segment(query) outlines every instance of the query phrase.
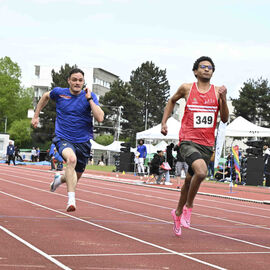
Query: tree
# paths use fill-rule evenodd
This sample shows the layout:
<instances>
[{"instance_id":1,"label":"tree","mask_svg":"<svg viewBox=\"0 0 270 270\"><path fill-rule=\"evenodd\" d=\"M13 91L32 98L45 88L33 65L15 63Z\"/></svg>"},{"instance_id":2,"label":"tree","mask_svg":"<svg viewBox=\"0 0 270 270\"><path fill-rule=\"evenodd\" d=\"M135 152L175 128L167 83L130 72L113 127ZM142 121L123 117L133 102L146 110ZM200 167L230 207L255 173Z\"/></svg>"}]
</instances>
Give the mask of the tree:
<instances>
[{"instance_id":1,"label":"tree","mask_svg":"<svg viewBox=\"0 0 270 270\"><path fill-rule=\"evenodd\" d=\"M8 56L0 59L0 132L4 132L4 119L7 118L7 128L9 129L13 122L16 120L27 119L27 112L29 108L32 108L33 94L33 89L29 88L25 89L20 84L21 70L17 63L13 62Z\"/></svg>"},{"instance_id":2,"label":"tree","mask_svg":"<svg viewBox=\"0 0 270 270\"><path fill-rule=\"evenodd\" d=\"M55 123L56 115L56 108L55 101L51 100L49 100L48 104L44 107L42 112L40 115L40 123L41 127L34 130L33 137L34 144L48 144L49 140L50 142L54 136ZM59 72L57 72L53 69L51 75L52 73L52 80L51 89L52 89L56 87L68 88L69 86L67 81L69 74L72 69L77 67L76 65L72 66L68 65L70 64L65 64L65 65L61 67Z\"/></svg>"},{"instance_id":3,"label":"tree","mask_svg":"<svg viewBox=\"0 0 270 270\"><path fill-rule=\"evenodd\" d=\"M105 118L103 124L104 128L98 130L103 133L106 132L115 135L116 140L116 134L120 119L121 131L121 137L126 137L132 132L132 128L136 120L136 115L133 114L134 110L139 104L134 98L131 94L131 88L130 84L122 81L123 80L118 79L111 84L111 90L104 95L104 96L100 98L100 103L102 104L102 108L105 114ZM119 109L121 105L121 110Z\"/></svg>"},{"instance_id":4,"label":"tree","mask_svg":"<svg viewBox=\"0 0 270 270\"><path fill-rule=\"evenodd\" d=\"M269 123L270 109L269 110L270 94L270 88L268 85L268 80L260 78L256 81L250 79L246 82L244 82L244 86L240 89L239 99L232 99L232 103L234 107L234 112L236 116L241 116L250 121L256 123L263 125L263 123Z\"/></svg>"},{"instance_id":5,"label":"tree","mask_svg":"<svg viewBox=\"0 0 270 270\"><path fill-rule=\"evenodd\" d=\"M8 131L10 135L10 138L15 141L15 144L21 148L22 147L27 147L31 141L31 131L32 131L31 127L31 123L30 119L23 119L21 120L17 120L13 121Z\"/></svg>"},{"instance_id":6,"label":"tree","mask_svg":"<svg viewBox=\"0 0 270 270\"><path fill-rule=\"evenodd\" d=\"M115 138L111 135L99 135L101 136L97 136L95 139L96 142L102 145L106 146L112 143L113 143L114 139Z\"/></svg>"},{"instance_id":7,"label":"tree","mask_svg":"<svg viewBox=\"0 0 270 270\"><path fill-rule=\"evenodd\" d=\"M8 128L15 119L21 115L17 113L18 109L17 103L19 98L20 87L20 83L21 71L17 63L12 62L12 61L9 57L5 57L0 59L0 114L1 118L0 121L0 125L1 131L4 131L4 119L1 117L7 118Z\"/></svg>"},{"instance_id":8,"label":"tree","mask_svg":"<svg viewBox=\"0 0 270 270\"><path fill-rule=\"evenodd\" d=\"M127 120L132 121L133 127L133 135L140 131L144 130L145 128L149 128L161 122L162 117L164 108L168 100L170 87L168 81L166 77L166 70L161 70L152 62L148 61L144 63L134 71L133 70L130 79L131 93L134 98L137 102L138 106L133 111L132 119Z\"/></svg>"}]
</instances>

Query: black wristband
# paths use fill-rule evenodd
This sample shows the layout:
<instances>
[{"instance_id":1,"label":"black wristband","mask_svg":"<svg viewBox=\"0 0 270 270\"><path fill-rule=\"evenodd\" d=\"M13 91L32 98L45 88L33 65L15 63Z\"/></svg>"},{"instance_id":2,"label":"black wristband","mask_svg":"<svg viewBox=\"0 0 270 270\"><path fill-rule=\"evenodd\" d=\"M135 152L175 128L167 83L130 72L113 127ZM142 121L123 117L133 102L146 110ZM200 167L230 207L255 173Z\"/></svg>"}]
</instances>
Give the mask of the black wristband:
<instances>
[{"instance_id":1,"label":"black wristband","mask_svg":"<svg viewBox=\"0 0 270 270\"><path fill-rule=\"evenodd\" d=\"M93 98L91 97L86 99L88 100L87 101L93 100Z\"/></svg>"}]
</instances>

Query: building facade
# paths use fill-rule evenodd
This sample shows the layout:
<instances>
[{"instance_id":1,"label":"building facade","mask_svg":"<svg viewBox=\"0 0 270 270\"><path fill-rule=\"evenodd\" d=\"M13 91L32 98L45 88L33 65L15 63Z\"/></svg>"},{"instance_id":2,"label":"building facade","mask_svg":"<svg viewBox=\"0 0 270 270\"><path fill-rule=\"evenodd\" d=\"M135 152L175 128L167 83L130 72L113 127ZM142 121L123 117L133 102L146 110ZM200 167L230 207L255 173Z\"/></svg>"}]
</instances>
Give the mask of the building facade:
<instances>
[{"instance_id":1,"label":"building facade","mask_svg":"<svg viewBox=\"0 0 270 270\"><path fill-rule=\"evenodd\" d=\"M98 98L105 95L110 89L110 84L120 77L112 73L101 68L81 68L85 74L85 82L87 86L91 88L93 92L97 95ZM34 108L38 101L43 94L51 89L52 79L51 71L52 72L53 68L56 72L60 70L60 68L55 66L49 66L35 65L35 76L32 85L34 89Z\"/></svg>"}]
</instances>

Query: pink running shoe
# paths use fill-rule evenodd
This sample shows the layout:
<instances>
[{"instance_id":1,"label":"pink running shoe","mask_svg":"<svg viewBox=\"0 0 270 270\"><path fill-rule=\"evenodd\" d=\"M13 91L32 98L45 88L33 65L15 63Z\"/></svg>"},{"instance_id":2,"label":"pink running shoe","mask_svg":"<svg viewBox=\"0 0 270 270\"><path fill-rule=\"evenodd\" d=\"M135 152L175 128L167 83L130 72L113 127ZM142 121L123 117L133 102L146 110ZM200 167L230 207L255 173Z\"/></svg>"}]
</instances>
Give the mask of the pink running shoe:
<instances>
[{"instance_id":1,"label":"pink running shoe","mask_svg":"<svg viewBox=\"0 0 270 270\"><path fill-rule=\"evenodd\" d=\"M173 216L174 225L173 230L176 235L179 236L181 235L181 216L177 216L175 212L177 211L174 208L171 212L172 218Z\"/></svg>"},{"instance_id":2,"label":"pink running shoe","mask_svg":"<svg viewBox=\"0 0 270 270\"><path fill-rule=\"evenodd\" d=\"M186 228L190 228L190 222L191 218L192 208L188 208L185 206L184 206L182 215L181 216L181 225Z\"/></svg>"}]
</instances>

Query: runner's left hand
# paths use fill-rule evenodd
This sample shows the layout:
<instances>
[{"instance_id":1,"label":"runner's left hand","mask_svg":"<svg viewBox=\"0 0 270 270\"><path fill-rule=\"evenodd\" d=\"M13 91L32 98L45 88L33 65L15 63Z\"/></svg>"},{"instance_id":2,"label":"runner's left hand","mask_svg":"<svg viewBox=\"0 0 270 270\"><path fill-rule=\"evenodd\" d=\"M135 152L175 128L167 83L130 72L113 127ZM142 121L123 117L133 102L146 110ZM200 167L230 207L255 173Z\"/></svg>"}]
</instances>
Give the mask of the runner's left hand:
<instances>
[{"instance_id":1,"label":"runner's left hand","mask_svg":"<svg viewBox=\"0 0 270 270\"><path fill-rule=\"evenodd\" d=\"M226 100L227 89L223 84L218 90L219 95L220 99L225 100Z\"/></svg>"}]
</instances>

